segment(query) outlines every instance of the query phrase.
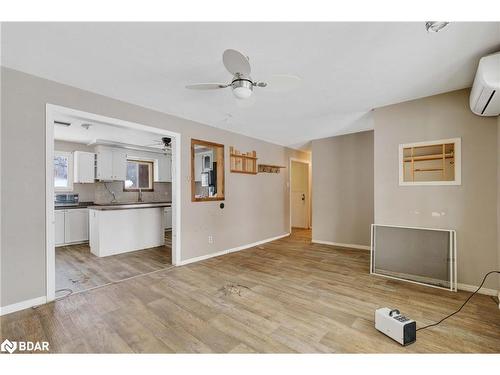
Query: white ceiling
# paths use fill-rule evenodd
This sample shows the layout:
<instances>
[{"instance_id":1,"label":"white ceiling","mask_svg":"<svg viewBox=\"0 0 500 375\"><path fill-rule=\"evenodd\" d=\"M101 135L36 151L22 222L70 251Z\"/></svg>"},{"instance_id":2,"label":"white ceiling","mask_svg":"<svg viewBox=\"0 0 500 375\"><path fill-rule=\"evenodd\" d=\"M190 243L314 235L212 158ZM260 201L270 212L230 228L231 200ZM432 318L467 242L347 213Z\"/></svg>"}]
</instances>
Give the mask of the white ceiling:
<instances>
[{"instance_id":1,"label":"white ceiling","mask_svg":"<svg viewBox=\"0 0 500 375\"><path fill-rule=\"evenodd\" d=\"M109 142L161 149L163 145L161 141L163 136L161 135L140 130L136 130L128 128L111 123L106 123L83 117L65 115L57 114L54 120L72 124L70 126L66 126L58 124L54 124L54 138L57 140L79 143L88 145L103 142ZM81 125L90 125L85 127Z\"/></svg>"},{"instance_id":2,"label":"white ceiling","mask_svg":"<svg viewBox=\"0 0 500 375\"><path fill-rule=\"evenodd\" d=\"M419 23L215 23L2 23L2 65L115 98L287 146L300 147L313 139L373 128L370 110L381 106L471 86L479 57L500 50L500 23L452 23L440 33L430 34L425 31L423 22ZM226 82L231 78L222 65L222 52L228 48L237 49L250 57L253 79L264 80L271 74L293 74L303 78L300 89L285 93L274 93L264 89L255 89L255 105L245 108L238 106L229 89L214 91L197 91L184 89L185 84L201 82Z\"/></svg>"}]
</instances>

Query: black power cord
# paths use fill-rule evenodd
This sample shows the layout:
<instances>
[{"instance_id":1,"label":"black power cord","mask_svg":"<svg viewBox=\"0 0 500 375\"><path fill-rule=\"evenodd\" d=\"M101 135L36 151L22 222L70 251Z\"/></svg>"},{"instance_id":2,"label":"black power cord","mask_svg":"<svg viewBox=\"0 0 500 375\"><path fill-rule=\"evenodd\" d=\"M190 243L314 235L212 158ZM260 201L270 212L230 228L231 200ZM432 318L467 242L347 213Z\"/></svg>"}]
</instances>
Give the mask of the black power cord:
<instances>
[{"instance_id":1,"label":"black power cord","mask_svg":"<svg viewBox=\"0 0 500 375\"><path fill-rule=\"evenodd\" d=\"M481 288L485 282L487 277L491 274L496 273L500 274L500 271L489 271L484 277L481 283L477 289L469 296L461 306L459 309L443 318L439 321L435 323L424 326L417 329L416 331L422 330L428 328L439 325L441 323L445 320L451 317L461 311L462 309L469 301Z\"/></svg>"}]
</instances>

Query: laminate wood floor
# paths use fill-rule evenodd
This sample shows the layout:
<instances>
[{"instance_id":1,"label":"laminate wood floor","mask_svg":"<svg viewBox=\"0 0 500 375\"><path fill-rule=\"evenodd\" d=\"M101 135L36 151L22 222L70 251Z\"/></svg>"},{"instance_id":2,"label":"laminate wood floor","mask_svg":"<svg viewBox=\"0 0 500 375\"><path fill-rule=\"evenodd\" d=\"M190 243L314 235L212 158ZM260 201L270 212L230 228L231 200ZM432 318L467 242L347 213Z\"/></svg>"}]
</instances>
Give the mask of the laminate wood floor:
<instances>
[{"instance_id":1,"label":"laminate wood floor","mask_svg":"<svg viewBox=\"0 0 500 375\"><path fill-rule=\"evenodd\" d=\"M416 343L403 347L374 329L373 310L384 306L397 308L417 321L417 326L435 322L460 306L469 294L464 292L455 293L369 275L369 252L336 248L328 245L310 244L310 231L296 230L291 236L260 246L180 267L173 268L90 291L76 294L56 302L1 317L1 339L22 340L48 340L52 352L204 352L233 353L260 352L389 353L500 352L500 311L490 296L476 295L461 312L438 326L418 333Z\"/></svg>"},{"instance_id":2,"label":"laminate wood floor","mask_svg":"<svg viewBox=\"0 0 500 375\"><path fill-rule=\"evenodd\" d=\"M158 247L121 254L105 257L97 257L90 252L90 248L88 244L81 244L57 247L55 252L56 274L56 290L70 289L74 292L78 292L117 281L165 268L171 265L171 230L165 233L165 245Z\"/></svg>"}]
</instances>

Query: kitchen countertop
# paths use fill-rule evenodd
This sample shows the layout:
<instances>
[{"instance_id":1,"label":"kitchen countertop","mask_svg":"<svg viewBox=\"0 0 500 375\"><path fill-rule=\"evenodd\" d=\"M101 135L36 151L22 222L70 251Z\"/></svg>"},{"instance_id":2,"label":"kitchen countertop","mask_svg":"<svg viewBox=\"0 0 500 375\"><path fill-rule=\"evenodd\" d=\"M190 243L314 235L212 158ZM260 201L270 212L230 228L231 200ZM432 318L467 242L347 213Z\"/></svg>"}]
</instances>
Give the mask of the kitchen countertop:
<instances>
[{"instance_id":1,"label":"kitchen countertop","mask_svg":"<svg viewBox=\"0 0 500 375\"><path fill-rule=\"evenodd\" d=\"M94 202L79 202L78 205L63 205L59 206L55 205L55 210L60 210L75 209L79 209L86 208L90 206L94 205Z\"/></svg>"},{"instance_id":2,"label":"kitchen countertop","mask_svg":"<svg viewBox=\"0 0 500 375\"><path fill-rule=\"evenodd\" d=\"M87 207L90 209L107 211L105 210L114 210L135 209L154 208L167 207L171 207L171 201L164 202L132 202L116 203L91 205Z\"/></svg>"}]
</instances>

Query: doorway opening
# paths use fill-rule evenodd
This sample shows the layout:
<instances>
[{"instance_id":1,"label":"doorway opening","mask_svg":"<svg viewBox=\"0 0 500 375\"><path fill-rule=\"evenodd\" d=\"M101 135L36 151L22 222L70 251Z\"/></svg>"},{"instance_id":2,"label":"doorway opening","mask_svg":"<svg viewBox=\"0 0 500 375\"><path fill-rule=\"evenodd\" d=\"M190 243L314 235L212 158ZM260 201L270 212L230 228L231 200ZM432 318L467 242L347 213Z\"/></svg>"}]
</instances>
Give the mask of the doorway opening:
<instances>
[{"instance_id":1,"label":"doorway opening","mask_svg":"<svg viewBox=\"0 0 500 375\"><path fill-rule=\"evenodd\" d=\"M54 105L46 104L46 283L47 303L63 295L92 289L171 267L179 264L181 259L180 214L180 134L162 129Z\"/></svg>"},{"instance_id":2,"label":"doorway opening","mask_svg":"<svg viewBox=\"0 0 500 375\"><path fill-rule=\"evenodd\" d=\"M293 158L290 158L290 168L289 179L290 193L290 232L293 229L309 229L312 227L311 206L311 165L310 161Z\"/></svg>"}]
</instances>

